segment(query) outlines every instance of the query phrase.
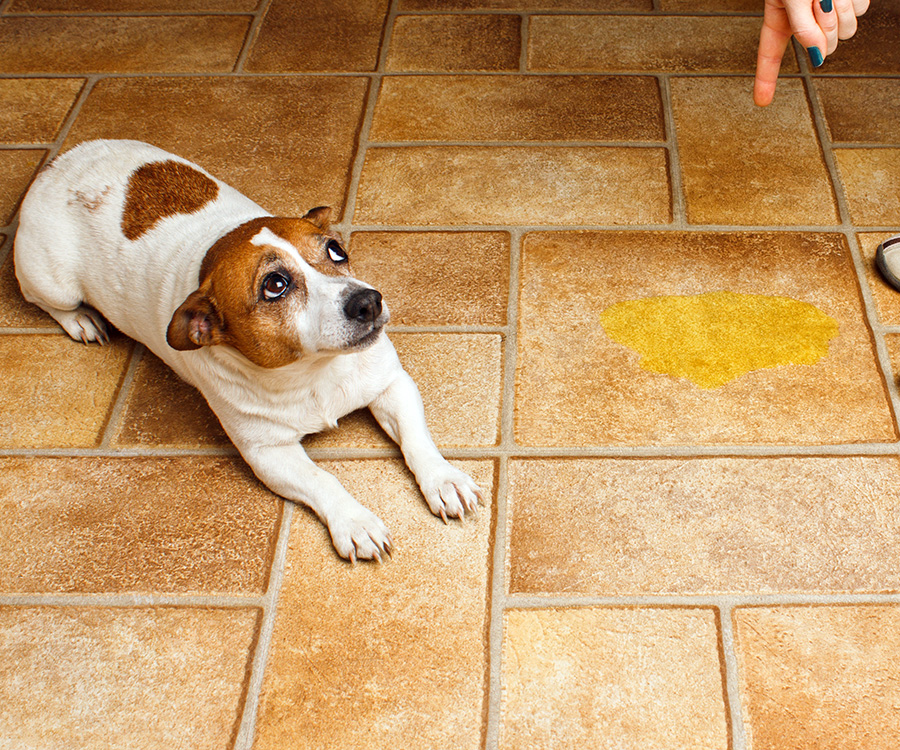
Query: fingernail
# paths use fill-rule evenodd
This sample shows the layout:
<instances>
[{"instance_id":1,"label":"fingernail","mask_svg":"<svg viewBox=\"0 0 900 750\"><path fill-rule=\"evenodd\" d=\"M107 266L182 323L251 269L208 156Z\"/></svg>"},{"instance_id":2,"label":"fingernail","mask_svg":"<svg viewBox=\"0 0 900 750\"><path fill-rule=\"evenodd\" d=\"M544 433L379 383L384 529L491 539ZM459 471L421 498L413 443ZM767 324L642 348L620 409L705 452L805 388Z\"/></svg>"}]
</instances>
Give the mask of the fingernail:
<instances>
[{"instance_id":1,"label":"fingernail","mask_svg":"<svg viewBox=\"0 0 900 750\"><path fill-rule=\"evenodd\" d=\"M824 58L821 52L818 47L809 47L807 49L812 65L816 68L820 67L824 62Z\"/></svg>"},{"instance_id":2,"label":"fingernail","mask_svg":"<svg viewBox=\"0 0 900 750\"><path fill-rule=\"evenodd\" d=\"M830 13L833 9L833 0L821 0L820 5L822 11L826 13Z\"/></svg>"}]
</instances>

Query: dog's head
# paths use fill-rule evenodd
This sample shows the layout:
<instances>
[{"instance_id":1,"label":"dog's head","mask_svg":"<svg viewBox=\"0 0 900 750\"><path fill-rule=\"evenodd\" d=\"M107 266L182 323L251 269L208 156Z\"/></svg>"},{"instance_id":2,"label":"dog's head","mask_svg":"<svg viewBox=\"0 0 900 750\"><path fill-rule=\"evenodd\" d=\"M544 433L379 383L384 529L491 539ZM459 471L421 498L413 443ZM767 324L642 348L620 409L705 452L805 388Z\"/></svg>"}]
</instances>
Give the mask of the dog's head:
<instances>
[{"instance_id":1,"label":"dog's head","mask_svg":"<svg viewBox=\"0 0 900 750\"><path fill-rule=\"evenodd\" d=\"M255 364L269 369L284 366L308 354L349 352L363 349L376 341L389 317L379 292L351 276L348 257L338 235L329 230L330 207L315 208L301 218L260 217L243 224L217 241L208 251L201 266L199 287L176 309L167 330L167 342L176 350L191 350L218 344L231 346Z\"/></svg>"}]
</instances>

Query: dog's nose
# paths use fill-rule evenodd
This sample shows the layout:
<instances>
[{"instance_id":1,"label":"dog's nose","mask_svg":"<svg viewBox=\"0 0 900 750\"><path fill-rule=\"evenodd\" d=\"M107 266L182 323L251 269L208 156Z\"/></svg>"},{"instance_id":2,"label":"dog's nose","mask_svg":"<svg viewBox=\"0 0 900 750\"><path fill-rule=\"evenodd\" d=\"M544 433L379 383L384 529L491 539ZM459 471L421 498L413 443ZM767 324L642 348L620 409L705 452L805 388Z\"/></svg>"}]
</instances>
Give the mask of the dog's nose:
<instances>
[{"instance_id":1,"label":"dog's nose","mask_svg":"<svg viewBox=\"0 0 900 750\"><path fill-rule=\"evenodd\" d=\"M382 295L374 289L361 289L350 295L344 306L344 312L347 318L362 323L373 323L382 313Z\"/></svg>"}]
</instances>

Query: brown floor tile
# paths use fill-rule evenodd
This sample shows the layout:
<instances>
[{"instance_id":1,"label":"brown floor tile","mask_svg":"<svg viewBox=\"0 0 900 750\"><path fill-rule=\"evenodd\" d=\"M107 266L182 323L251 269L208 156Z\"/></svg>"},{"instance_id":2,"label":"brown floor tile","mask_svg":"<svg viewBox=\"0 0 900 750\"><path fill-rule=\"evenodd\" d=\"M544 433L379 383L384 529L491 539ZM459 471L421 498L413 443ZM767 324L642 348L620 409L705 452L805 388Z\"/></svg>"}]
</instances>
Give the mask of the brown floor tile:
<instances>
[{"instance_id":1,"label":"brown floor tile","mask_svg":"<svg viewBox=\"0 0 900 750\"><path fill-rule=\"evenodd\" d=\"M900 67L900 51L897 44L897 30L900 25L900 0L883 0L882 2L872 3L864 16L859 19L857 32L851 39L840 42L835 52L828 56L826 64L816 73L833 74L847 73L858 74L880 74L895 75Z\"/></svg>"},{"instance_id":2,"label":"brown floor tile","mask_svg":"<svg viewBox=\"0 0 900 750\"><path fill-rule=\"evenodd\" d=\"M353 234L350 249L354 275L376 287L384 296L390 310L392 325L505 326L508 301L510 239L508 233L496 232L459 233L441 232L359 232Z\"/></svg>"},{"instance_id":3,"label":"brown floor tile","mask_svg":"<svg viewBox=\"0 0 900 750\"><path fill-rule=\"evenodd\" d=\"M794 750L815 750L826 747L835 750L880 750L894 746L900 733L900 669L895 655L900 647L900 609L893 606L814 606L806 607L740 608L733 611L748 750L777 750L788 746Z\"/></svg>"},{"instance_id":4,"label":"brown floor tile","mask_svg":"<svg viewBox=\"0 0 900 750\"><path fill-rule=\"evenodd\" d=\"M9 748L65 748L75 750L112 747L136 750L189 747L193 750L219 750L230 746L242 706L245 677L257 632L259 615L257 609L176 608L2 607L0 611L0 735Z\"/></svg>"},{"instance_id":5,"label":"brown floor tile","mask_svg":"<svg viewBox=\"0 0 900 750\"><path fill-rule=\"evenodd\" d=\"M0 142L14 144L53 142L84 84L84 79L0 79Z\"/></svg>"},{"instance_id":6,"label":"brown floor tile","mask_svg":"<svg viewBox=\"0 0 900 750\"><path fill-rule=\"evenodd\" d=\"M509 589L511 593L613 596L656 594L699 595L718 593L875 593L900 591L900 579L894 563L900 553L900 521L893 510L900 502L897 478L900 462L896 457L731 458L643 460L517 460L510 463L510 494Z\"/></svg>"},{"instance_id":7,"label":"brown floor tile","mask_svg":"<svg viewBox=\"0 0 900 750\"><path fill-rule=\"evenodd\" d=\"M879 320L883 325L900 326L900 294L884 281L875 266L875 258L877 246L882 242L895 235L897 233L862 233L857 235L859 242L862 256L865 264L866 276L877 311Z\"/></svg>"},{"instance_id":8,"label":"brown floor tile","mask_svg":"<svg viewBox=\"0 0 900 750\"><path fill-rule=\"evenodd\" d=\"M520 444L534 446L722 444L786 444L894 441L897 436L860 302L853 262L841 235L779 233L569 232L531 234L525 237L520 300L515 433ZM642 369L637 352L610 339L600 322L602 313L622 301L665 296L683 297L723 291L740 294L784 298L812 305L838 324L838 336L830 341L827 356L815 365L792 365L755 370L719 387L700 387L689 380ZM747 352L737 349L722 361L738 363ZM719 349L703 353L715 369ZM735 329L733 341L741 341L748 334ZM633 326L645 325L638 316Z\"/></svg>"},{"instance_id":9,"label":"brown floor tile","mask_svg":"<svg viewBox=\"0 0 900 750\"><path fill-rule=\"evenodd\" d=\"M833 152L839 169L840 177L849 205L851 220L857 226L891 226L900 225L900 149L837 149Z\"/></svg>"},{"instance_id":10,"label":"brown floor tile","mask_svg":"<svg viewBox=\"0 0 900 750\"><path fill-rule=\"evenodd\" d=\"M389 4L389 0L274 0L269 8L244 69L253 72L312 71L372 71L376 69Z\"/></svg>"},{"instance_id":11,"label":"brown floor tile","mask_svg":"<svg viewBox=\"0 0 900 750\"><path fill-rule=\"evenodd\" d=\"M900 387L900 334L885 334L884 339L890 361L892 372L892 376L894 384Z\"/></svg>"},{"instance_id":12,"label":"brown floor tile","mask_svg":"<svg viewBox=\"0 0 900 750\"><path fill-rule=\"evenodd\" d=\"M672 12L695 13L700 12L723 13L736 12L762 15L763 10L757 0L659 0L659 9L665 12Z\"/></svg>"},{"instance_id":13,"label":"brown floor tile","mask_svg":"<svg viewBox=\"0 0 900 750\"><path fill-rule=\"evenodd\" d=\"M541 610L513 610L506 612L503 657L503 696L499 747L504 750L592 747L689 749L700 748L724 750L730 746L718 645L717 619L713 609L580 608Z\"/></svg>"},{"instance_id":14,"label":"brown floor tile","mask_svg":"<svg viewBox=\"0 0 900 750\"><path fill-rule=\"evenodd\" d=\"M435 10L510 10L523 11L546 10L579 10L596 11L598 7L597 0L400 0L400 9L428 11ZM603 0L604 11L627 10L652 10L652 0Z\"/></svg>"},{"instance_id":15,"label":"brown floor tile","mask_svg":"<svg viewBox=\"0 0 900 750\"><path fill-rule=\"evenodd\" d=\"M677 78L671 81L676 130L689 221L694 224L757 225L831 225L839 223L833 189L816 134L803 84L798 80L784 79L779 82L778 94L773 104L765 108L754 107L751 94L752 80L748 78Z\"/></svg>"},{"instance_id":16,"label":"brown floor tile","mask_svg":"<svg viewBox=\"0 0 900 750\"><path fill-rule=\"evenodd\" d=\"M285 574L259 710L255 749L405 745L414 737L415 748L481 748L486 684L486 631L493 504L489 499L475 521L445 525L428 512L409 473L396 461L361 461L319 464L336 475L348 490L383 518L394 539L394 558L382 565L348 565L333 554L323 526L306 513L295 513ZM485 462L459 462L492 497L494 464Z\"/></svg>"},{"instance_id":17,"label":"brown floor tile","mask_svg":"<svg viewBox=\"0 0 900 750\"><path fill-rule=\"evenodd\" d=\"M370 137L374 141L664 141L665 133L659 88L656 79L639 77L556 76L400 76L383 78Z\"/></svg>"},{"instance_id":18,"label":"brown floor tile","mask_svg":"<svg viewBox=\"0 0 900 750\"><path fill-rule=\"evenodd\" d=\"M882 144L900 144L900 80L892 79L827 78L816 80L815 85L832 142L842 142Z\"/></svg>"},{"instance_id":19,"label":"brown floor tile","mask_svg":"<svg viewBox=\"0 0 900 750\"><path fill-rule=\"evenodd\" d=\"M251 22L248 17L172 16L163 17L11 17L0 19L0 72L9 73L47 72L52 73L178 72L227 72L233 70Z\"/></svg>"},{"instance_id":20,"label":"brown floor tile","mask_svg":"<svg viewBox=\"0 0 900 750\"><path fill-rule=\"evenodd\" d=\"M7 243L10 250L5 260L0 266L0 327L23 328L43 328L60 330L52 318L37 307L28 303L23 299L14 273L13 246L12 237L6 244L0 236L0 252Z\"/></svg>"},{"instance_id":21,"label":"brown floor tile","mask_svg":"<svg viewBox=\"0 0 900 750\"><path fill-rule=\"evenodd\" d=\"M521 36L521 21L519 16L495 15L435 15L431 16L399 16L394 23L385 69L389 71L513 71L519 68Z\"/></svg>"},{"instance_id":22,"label":"brown floor tile","mask_svg":"<svg viewBox=\"0 0 900 750\"><path fill-rule=\"evenodd\" d=\"M576 16L554 16L534 16L530 22L528 53L528 69L533 71L656 72L735 72L752 73L755 69L760 23L758 18L725 17L580 15ZM794 72L796 68L790 51L783 72Z\"/></svg>"},{"instance_id":23,"label":"brown floor tile","mask_svg":"<svg viewBox=\"0 0 900 750\"><path fill-rule=\"evenodd\" d=\"M407 225L654 224L671 222L671 203L668 180L666 150L657 148L551 147L426 147L378 148L368 149L359 188L355 224Z\"/></svg>"},{"instance_id":24,"label":"brown floor tile","mask_svg":"<svg viewBox=\"0 0 900 750\"><path fill-rule=\"evenodd\" d=\"M252 12L258 7L260 0L12 0L8 10L12 12L47 12L74 13L83 12L116 13L166 12L172 11L181 12Z\"/></svg>"},{"instance_id":25,"label":"brown floor tile","mask_svg":"<svg viewBox=\"0 0 900 750\"><path fill-rule=\"evenodd\" d=\"M108 347L86 346L61 335L12 335L0 337L0 372L4 372L4 388L0 390L0 448L96 447L99 443L131 354L133 343L120 335Z\"/></svg>"},{"instance_id":26,"label":"brown floor tile","mask_svg":"<svg viewBox=\"0 0 900 750\"><path fill-rule=\"evenodd\" d=\"M35 175L46 156L47 152L42 150L0 150L0 174L4 175L0 183L0 225L7 225L11 223L21 200Z\"/></svg>"},{"instance_id":27,"label":"brown floor tile","mask_svg":"<svg viewBox=\"0 0 900 750\"><path fill-rule=\"evenodd\" d=\"M435 442L441 447L467 447L492 446L498 443L503 360L502 353L502 336L493 334L409 334L391 333L391 340L405 369L417 383L424 402L426 419ZM358 412L342 420L338 429L311 436L303 442L308 447L381 447L394 445L367 412Z\"/></svg>"},{"instance_id":28,"label":"brown floor tile","mask_svg":"<svg viewBox=\"0 0 900 750\"><path fill-rule=\"evenodd\" d=\"M163 458L27 458L0 458L0 523L5 532L0 538L0 590L4 593L104 593L130 592L262 594L266 588L275 536L278 530L281 502L258 482L239 458L195 457Z\"/></svg>"},{"instance_id":29,"label":"brown floor tile","mask_svg":"<svg viewBox=\"0 0 900 750\"><path fill-rule=\"evenodd\" d=\"M339 216L346 192L366 95L367 81L361 78L192 77L188 78L127 78L102 80L95 86L82 109L67 140L66 148L92 138L131 138L150 142L200 164L220 179L236 187L271 212L284 215L301 215L314 206L333 205Z\"/></svg>"}]
</instances>

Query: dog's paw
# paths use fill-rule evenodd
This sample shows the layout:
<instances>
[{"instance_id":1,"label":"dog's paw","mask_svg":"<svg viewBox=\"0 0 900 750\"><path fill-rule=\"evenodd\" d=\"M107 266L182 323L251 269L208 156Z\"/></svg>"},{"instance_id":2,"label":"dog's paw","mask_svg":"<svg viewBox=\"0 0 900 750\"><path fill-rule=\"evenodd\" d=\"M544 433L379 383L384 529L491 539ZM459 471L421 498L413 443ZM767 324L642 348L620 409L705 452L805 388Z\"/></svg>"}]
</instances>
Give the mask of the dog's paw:
<instances>
[{"instance_id":1,"label":"dog's paw","mask_svg":"<svg viewBox=\"0 0 900 750\"><path fill-rule=\"evenodd\" d=\"M432 513L447 522L448 518L463 518L468 513L474 514L483 498L483 491L468 475L445 462L422 483L421 490Z\"/></svg>"},{"instance_id":2,"label":"dog's paw","mask_svg":"<svg viewBox=\"0 0 900 750\"><path fill-rule=\"evenodd\" d=\"M335 519L331 519L328 526L335 549L341 557L355 563L359 560L376 560L381 562L383 555L391 556L392 550L392 543L390 535L384 523L374 514L361 506Z\"/></svg>"},{"instance_id":3,"label":"dog's paw","mask_svg":"<svg viewBox=\"0 0 900 750\"><path fill-rule=\"evenodd\" d=\"M86 343L96 342L102 345L109 343L109 337L106 323L102 316L94 310L85 306L82 306L72 311L54 311L53 316L72 339Z\"/></svg>"}]
</instances>

